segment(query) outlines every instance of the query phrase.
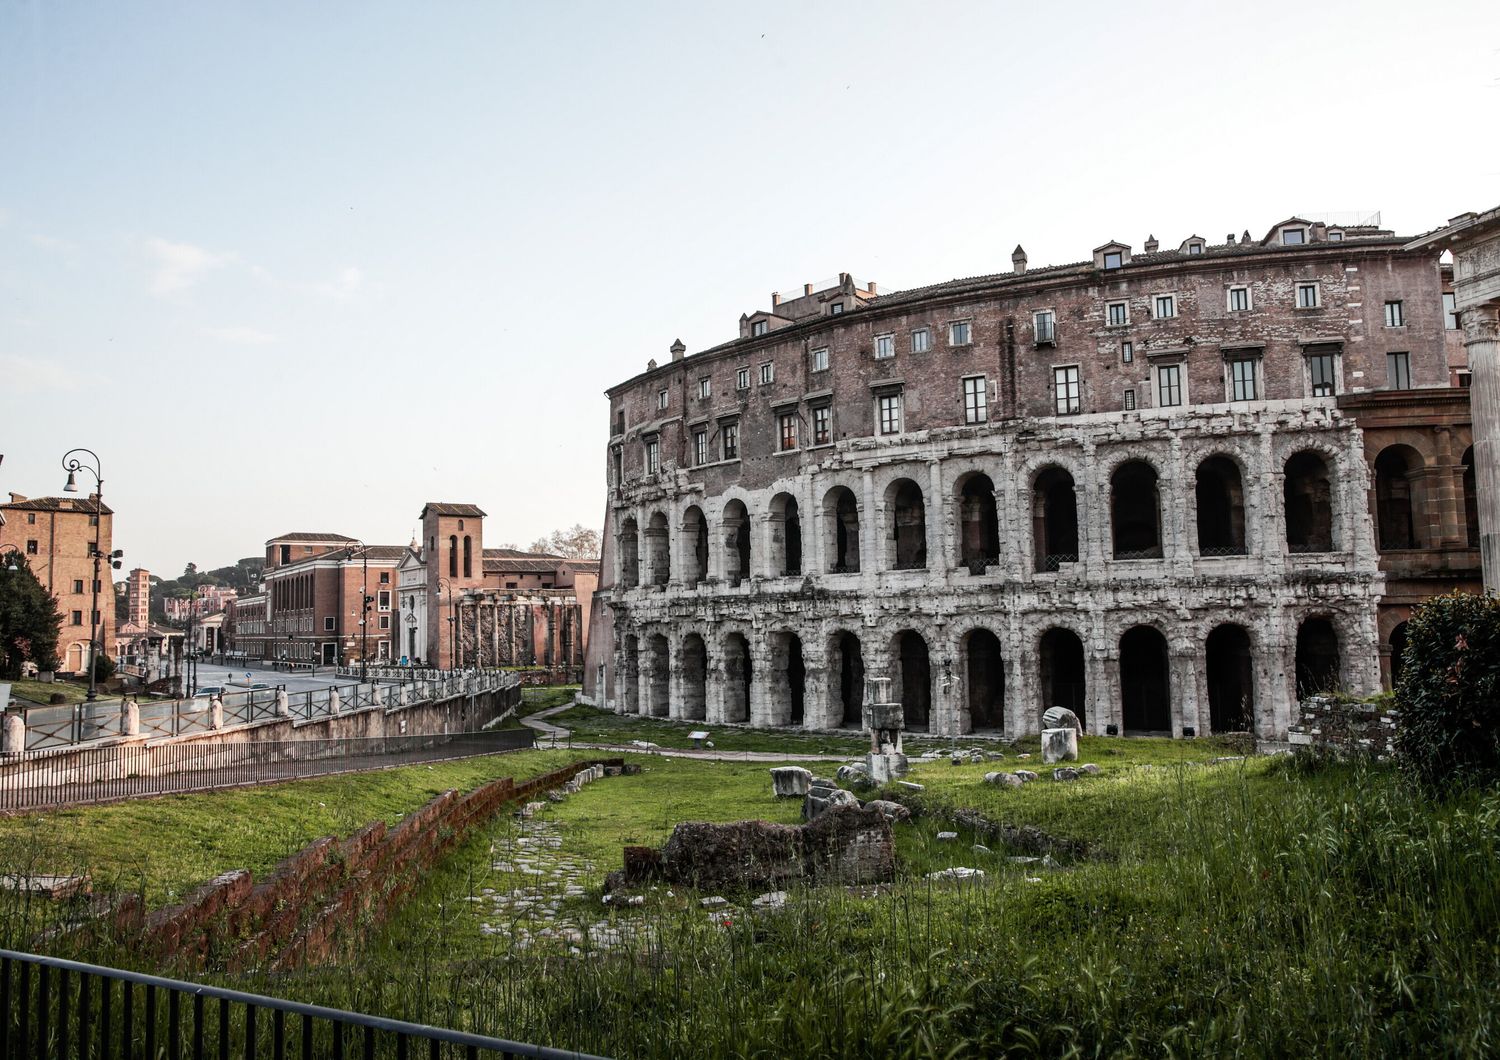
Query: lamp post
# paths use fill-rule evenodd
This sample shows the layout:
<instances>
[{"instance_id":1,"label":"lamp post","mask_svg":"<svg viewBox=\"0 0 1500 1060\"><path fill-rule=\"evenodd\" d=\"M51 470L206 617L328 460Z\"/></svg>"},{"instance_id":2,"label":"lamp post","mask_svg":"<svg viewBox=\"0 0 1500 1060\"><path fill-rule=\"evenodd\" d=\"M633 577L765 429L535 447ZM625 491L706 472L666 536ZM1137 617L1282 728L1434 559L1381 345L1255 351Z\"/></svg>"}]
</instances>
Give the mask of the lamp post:
<instances>
[{"instance_id":1,"label":"lamp post","mask_svg":"<svg viewBox=\"0 0 1500 1060\"><path fill-rule=\"evenodd\" d=\"M367 679L368 639L368 625L369 609L373 598L368 591L368 546L361 541L357 541L346 549L346 559L352 559L357 548L362 562L362 577L360 589L361 602L360 607L360 682L365 683Z\"/></svg>"},{"instance_id":2,"label":"lamp post","mask_svg":"<svg viewBox=\"0 0 1500 1060\"><path fill-rule=\"evenodd\" d=\"M6 563L5 570L13 572L20 570L15 557L22 554L18 546L11 544L0 546L0 555L11 554Z\"/></svg>"},{"instance_id":3,"label":"lamp post","mask_svg":"<svg viewBox=\"0 0 1500 1060\"><path fill-rule=\"evenodd\" d=\"M90 656L89 661L89 688L85 698L90 701L97 699L97 669L99 628L101 615L99 610L100 564L105 558L100 548L103 515L101 462L97 454L87 448L76 448L63 455L62 466L69 473L63 491L75 494L78 490L76 478L78 471L86 471L96 479L96 490L93 496L95 536L90 549L93 567ZM116 549L108 558L111 568L117 569L121 566L119 559L124 553ZM83 458L92 458L92 465Z\"/></svg>"},{"instance_id":4,"label":"lamp post","mask_svg":"<svg viewBox=\"0 0 1500 1060\"><path fill-rule=\"evenodd\" d=\"M437 583L440 594L445 591L448 595L449 611L448 621L450 634L450 667L454 669L458 668L459 651L452 585L448 578L439 577Z\"/></svg>"}]
</instances>

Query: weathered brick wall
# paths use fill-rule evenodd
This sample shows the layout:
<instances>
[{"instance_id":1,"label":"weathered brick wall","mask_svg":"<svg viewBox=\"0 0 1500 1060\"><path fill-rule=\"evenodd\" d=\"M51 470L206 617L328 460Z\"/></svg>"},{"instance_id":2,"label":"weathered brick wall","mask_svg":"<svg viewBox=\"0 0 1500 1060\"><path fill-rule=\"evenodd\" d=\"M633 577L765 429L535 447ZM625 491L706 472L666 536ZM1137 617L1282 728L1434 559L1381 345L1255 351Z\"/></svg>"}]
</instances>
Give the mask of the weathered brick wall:
<instances>
[{"instance_id":1,"label":"weathered brick wall","mask_svg":"<svg viewBox=\"0 0 1500 1060\"><path fill-rule=\"evenodd\" d=\"M1298 719L1289 730L1289 742L1295 747L1309 747L1342 755L1372 755L1381 761L1394 755L1396 711L1373 703L1352 702L1321 696L1313 696L1299 703Z\"/></svg>"}]
</instances>

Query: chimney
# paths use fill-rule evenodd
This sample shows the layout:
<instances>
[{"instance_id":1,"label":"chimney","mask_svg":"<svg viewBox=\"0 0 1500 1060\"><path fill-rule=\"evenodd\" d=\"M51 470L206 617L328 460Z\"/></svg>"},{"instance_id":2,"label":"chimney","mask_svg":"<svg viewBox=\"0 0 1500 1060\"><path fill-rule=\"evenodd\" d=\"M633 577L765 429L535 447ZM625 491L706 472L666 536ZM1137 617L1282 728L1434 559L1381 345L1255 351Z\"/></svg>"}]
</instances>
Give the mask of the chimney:
<instances>
[{"instance_id":1,"label":"chimney","mask_svg":"<svg viewBox=\"0 0 1500 1060\"><path fill-rule=\"evenodd\" d=\"M1236 240L1235 235L1231 232L1226 235L1226 244L1232 246L1235 244Z\"/></svg>"},{"instance_id":2,"label":"chimney","mask_svg":"<svg viewBox=\"0 0 1500 1060\"><path fill-rule=\"evenodd\" d=\"M655 359L648 359L647 368L648 372L654 371L657 367L657 363Z\"/></svg>"},{"instance_id":3,"label":"chimney","mask_svg":"<svg viewBox=\"0 0 1500 1060\"><path fill-rule=\"evenodd\" d=\"M779 306L781 297L779 291L772 291L770 302L773 309Z\"/></svg>"},{"instance_id":4,"label":"chimney","mask_svg":"<svg viewBox=\"0 0 1500 1060\"><path fill-rule=\"evenodd\" d=\"M1242 234L1240 241L1242 245L1248 245L1252 242L1250 234L1248 230L1245 230Z\"/></svg>"},{"instance_id":5,"label":"chimney","mask_svg":"<svg viewBox=\"0 0 1500 1060\"><path fill-rule=\"evenodd\" d=\"M674 362L683 360L685 353L685 346L679 338L671 345L670 350Z\"/></svg>"},{"instance_id":6,"label":"chimney","mask_svg":"<svg viewBox=\"0 0 1500 1060\"><path fill-rule=\"evenodd\" d=\"M869 294L873 295L878 294L877 285L873 280L868 282L868 290Z\"/></svg>"},{"instance_id":7,"label":"chimney","mask_svg":"<svg viewBox=\"0 0 1500 1060\"><path fill-rule=\"evenodd\" d=\"M1025 273L1027 266L1027 256L1022 246L1018 244L1012 254L1013 272L1018 275Z\"/></svg>"},{"instance_id":8,"label":"chimney","mask_svg":"<svg viewBox=\"0 0 1500 1060\"><path fill-rule=\"evenodd\" d=\"M10 503L18 503L23 502L27 499L26 495L20 494L13 491L9 492Z\"/></svg>"},{"instance_id":9,"label":"chimney","mask_svg":"<svg viewBox=\"0 0 1500 1060\"><path fill-rule=\"evenodd\" d=\"M805 283L803 289L804 297L809 296L814 292L812 291L813 285L810 283Z\"/></svg>"},{"instance_id":10,"label":"chimney","mask_svg":"<svg viewBox=\"0 0 1500 1060\"><path fill-rule=\"evenodd\" d=\"M1327 226L1325 222L1319 221L1315 221L1312 226L1311 239L1315 242L1325 241L1327 234Z\"/></svg>"},{"instance_id":11,"label":"chimney","mask_svg":"<svg viewBox=\"0 0 1500 1060\"><path fill-rule=\"evenodd\" d=\"M1154 253L1158 250L1159 244L1154 235L1149 235L1144 245L1144 253Z\"/></svg>"}]
</instances>

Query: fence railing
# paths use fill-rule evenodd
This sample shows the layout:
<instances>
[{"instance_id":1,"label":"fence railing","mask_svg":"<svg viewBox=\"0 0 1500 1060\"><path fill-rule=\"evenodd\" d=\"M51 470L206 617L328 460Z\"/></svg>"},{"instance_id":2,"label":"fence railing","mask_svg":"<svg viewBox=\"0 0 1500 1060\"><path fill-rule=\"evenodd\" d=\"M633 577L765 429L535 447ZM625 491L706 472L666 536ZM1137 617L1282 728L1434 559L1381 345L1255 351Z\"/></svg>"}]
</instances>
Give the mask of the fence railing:
<instances>
[{"instance_id":1,"label":"fence railing","mask_svg":"<svg viewBox=\"0 0 1500 1060\"><path fill-rule=\"evenodd\" d=\"M534 732L524 728L438 734L287 741L142 744L122 744L48 751L0 763L0 810L29 810L71 804L116 801L135 797L196 792L498 753L533 747Z\"/></svg>"},{"instance_id":2,"label":"fence railing","mask_svg":"<svg viewBox=\"0 0 1500 1060\"><path fill-rule=\"evenodd\" d=\"M500 671L417 671L430 676L418 677L403 669L404 680L397 686L375 678L367 683L344 683L307 691L286 692L284 687L231 691L218 696L223 726L248 724L277 717L279 697L285 694L287 714L296 720L312 721L333 715L333 693L339 694L339 714L379 707L390 709L401 705L403 694L407 705L494 690L520 683L518 676ZM74 746L127 735L123 700L99 700L91 702L27 707L24 712L27 752ZM158 739L214 729L213 698L199 697L177 700L136 700L140 736Z\"/></svg>"},{"instance_id":3,"label":"fence railing","mask_svg":"<svg viewBox=\"0 0 1500 1060\"><path fill-rule=\"evenodd\" d=\"M0 949L0 1059L54 1056L71 1058L170 1057L311 1057L524 1057L542 1060L599 1060L585 1054L256 995L226 988Z\"/></svg>"}]
</instances>

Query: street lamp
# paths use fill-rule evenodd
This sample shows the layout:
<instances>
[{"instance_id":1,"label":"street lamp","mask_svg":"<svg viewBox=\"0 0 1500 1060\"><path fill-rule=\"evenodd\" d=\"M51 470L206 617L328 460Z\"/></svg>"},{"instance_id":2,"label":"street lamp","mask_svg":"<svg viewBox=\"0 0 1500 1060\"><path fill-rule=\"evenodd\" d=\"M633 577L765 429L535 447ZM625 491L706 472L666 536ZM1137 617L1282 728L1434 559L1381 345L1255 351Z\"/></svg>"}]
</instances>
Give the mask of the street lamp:
<instances>
[{"instance_id":1,"label":"street lamp","mask_svg":"<svg viewBox=\"0 0 1500 1060\"><path fill-rule=\"evenodd\" d=\"M10 552L11 555L5 568L7 571L14 572L20 570L15 557L22 554L18 546L11 544L0 546L0 556Z\"/></svg>"},{"instance_id":2,"label":"street lamp","mask_svg":"<svg viewBox=\"0 0 1500 1060\"><path fill-rule=\"evenodd\" d=\"M69 474L63 492L77 493L78 489L76 478L78 471L86 471L96 479L96 489L93 496L95 537L90 549L93 567L90 656L89 663L89 688L85 698L90 701L97 699L97 664L100 617L99 604L100 578L100 562L107 559L112 569L120 569L122 550L116 550L106 558L99 547L103 515L101 462L97 454L87 448L75 448L64 455L62 465ZM92 465L83 459L84 456L92 458Z\"/></svg>"},{"instance_id":3,"label":"street lamp","mask_svg":"<svg viewBox=\"0 0 1500 1060\"><path fill-rule=\"evenodd\" d=\"M367 679L368 637L368 621L370 605L373 599L368 590L368 553L369 547L359 540L346 549L346 559L352 559L355 548L359 550L362 562L362 581L360 589L361 602L360 635L360 682L365 683Z\"/></svg>"},{"instance_id":4,"label":"street lamp","mask_svg":"<svg viewBox=\"0 0 1500 1060\"><path fill-rule=\"evenodd\" d=\"M437 583L440 593L447 591L449 606L449 612L448 622L450 630L450 667L458 669L459 646L457 634L455 603L453 596L452 584L447 578L439 577Z\"/></svg>"}]
</instances>

